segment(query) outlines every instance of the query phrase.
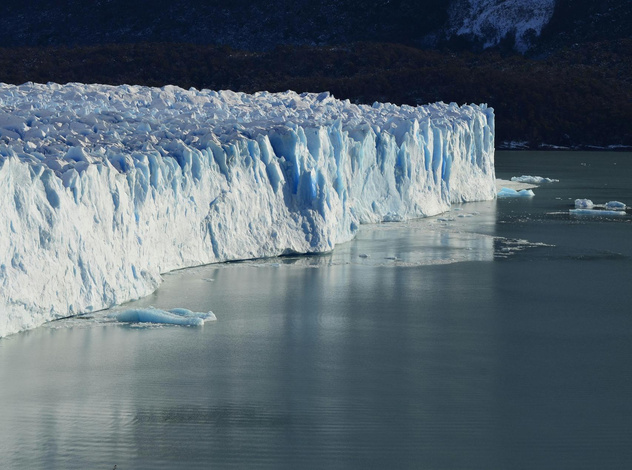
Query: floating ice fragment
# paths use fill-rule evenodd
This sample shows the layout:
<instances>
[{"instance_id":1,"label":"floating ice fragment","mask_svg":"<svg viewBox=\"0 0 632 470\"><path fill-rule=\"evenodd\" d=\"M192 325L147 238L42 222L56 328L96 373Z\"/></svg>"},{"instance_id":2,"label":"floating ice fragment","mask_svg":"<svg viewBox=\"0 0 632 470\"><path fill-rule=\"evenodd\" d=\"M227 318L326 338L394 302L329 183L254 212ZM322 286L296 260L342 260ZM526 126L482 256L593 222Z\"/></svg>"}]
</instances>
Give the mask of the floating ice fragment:
<instances>
[{"instance_id":1,"label":"floating ice fragment","mask_svg":"<svg viewBox=\"0 0 632 470\"><path fill-rule=\"evenodd\" d=\"M146 323L169 324L187 326L201 326L207 321L215 321L216 317L213 312L193 312L187 309L177 308L166 311L150 307L152 308L143 308L126 310L115 315L116 320L127 323Z\"/></svg>"},{"instance_id":2,"label":"floating ice fragment","mask_svg":"<svg viewBox=\"0 0 632 470\"><path fill-rule=\"evenodd\" d=\"M625 203L618 201L610 201L604 204L594 204L591 200L587 199L575 199L575 209L591 209L610 210L625 211L627 207Z\"/></svg>"},{"instance_id":3,"label":"floating ice fragment","mask_svg":"<svg viewBox=\"0 0 632 470\"><path fill-rule=\"evenodd\" d=\"M611 201L605 204L606 209L613 210L621 210L621 211L626 209L626 204L619 201Z\"/></svg>"},{"instance_id":4,"label":"floating ice fragment","mask_svg":"<svg viewBox=\"0 0 632 470\"><path fill-rule=\"evenodd\" d=\"M535 184L551 183L560 181L558 179L554 179L538 176L523 175L519 177L511 177L511 181L515 182Z\"/></svg>"},{"instance_id":5,"label":"floating ice fragment","mask_svg":"<svg viewBox=\"0 0 632 470\"><path fill-rule=\"evenodd\" d=\"M627 215L626 211L627 207L625 203L618 201L610 201L605 204L594 204L591 200L585 199L575 199L575 209L569 209L570 214L575 215L606 216L613 216L618 217Z\"/></svg>"},{"instance_id":6,"label":"floating ice fragment","mask_svg":"<svg viewBox=\"0 0 632 470\"><path fill-rule=\"evenodd\" d=\"M586 199L576 199L575 202L575 208L580 209L590 209L594 207L594 202L593 204L592 200Z\"/></svg>"},{"instance_id":7,"label":"floating ice fragment","mask_svg":"<svg viewBox=\"0 0 632 470\"><path fill-rule=\"evenodd\" d=\"M534 197L535 195L532 190L528 189L517 191L513 189L509 188L501 188L497 195L498 198L524 197Z\"/></svg>"},{"instance_id":8,"label":"floating ice fragment","mask_svg":"<svg viewBox=\"0 0 632 470\"><path fill-rule=\"evenodd\" d=\"M614 210L592 209L570 209L569 211L571 215L589 216L604 217L612 217L610 216L618 217L627 215L625 211L619 210Z\"/></svg>"}]
</instances>

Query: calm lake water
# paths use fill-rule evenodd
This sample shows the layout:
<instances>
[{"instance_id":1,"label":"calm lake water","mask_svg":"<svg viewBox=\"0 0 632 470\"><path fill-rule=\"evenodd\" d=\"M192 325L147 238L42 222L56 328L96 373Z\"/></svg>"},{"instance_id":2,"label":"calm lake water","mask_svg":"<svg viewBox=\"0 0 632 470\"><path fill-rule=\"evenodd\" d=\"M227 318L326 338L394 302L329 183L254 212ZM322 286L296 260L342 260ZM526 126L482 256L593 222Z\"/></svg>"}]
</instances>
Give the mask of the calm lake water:
<instances>
[{"instance_id":1,"label":"calm lake water","mask_svg":"<svg viewBox=\"0 0 632 470\"><path fill-rule=\"evenodd\" d=\"M632 153L563 153L497 152L497 177L539 175L562 180L536 189L534 198L467 204L441 216L407 223L363 227L357 239L324 256L285 258L210 266L171 273L156 294L127 306L185 307L195 311L213 310L219 319L200 328L169 326L129 326L111 321L110 312L56 322L0 341L0 468L7 469L204 469L208 468L623 469L632 469L632 219L570 218L568 212L575 198L591 198L596 204L618 199L632 205Z\"/></svg>"}]
</instances>

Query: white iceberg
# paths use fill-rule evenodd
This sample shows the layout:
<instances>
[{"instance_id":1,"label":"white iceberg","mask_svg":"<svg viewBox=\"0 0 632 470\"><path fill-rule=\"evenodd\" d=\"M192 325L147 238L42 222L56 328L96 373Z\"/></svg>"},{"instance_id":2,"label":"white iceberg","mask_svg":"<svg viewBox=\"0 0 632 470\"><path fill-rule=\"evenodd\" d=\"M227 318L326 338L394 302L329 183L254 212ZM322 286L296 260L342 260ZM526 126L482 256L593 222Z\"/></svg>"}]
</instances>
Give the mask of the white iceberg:
<instances>
[{"instance_id":1,"label":"white iceberg","mask_svg":"<svg viewBox=\"0 0 632 470\"><path fill-rule=\"evenodd\" d=\"M625 211L627 207L625 203L618 201L610 201L604 204L594 204L592 200L586 199L575 199L575 209L594 209L620 211Z\"/></svg>"},{"instance_id":2,"label":"white iceberg","mask_svg":"<svg viewBox=\"0 0 632 470\"><path fill-rule=\"evenodd\" d=\"M512 177L510 181L521 183L535 184L539 184L559 182L559 179L554 179L538 176L523 175L519 177Z\"/></svg>"},{"instance_id":3,"label":"white iceberg","mask_svg":"<svg viewBox=\"0 0 632 470\"><path fill-rule=\"evenodd\" d=\"M580 209L591 209L595 206L594 205L593 201L589 199L576 199L575 202L575 208Z\"/></svg>"},{"instance_id":4,"label":"white iceberg","mask_svg":"<svg viewBox=\"0 0 632 470\"><path fill-rule=\"evenodd\" d=\"M569 210L570 214L575 215L606 216L613 216L618 217L627 215L626 211L627 207L625 203L618 201L610 201L604 204L594 204L590 199L575 199L575 208Z\"/></svg>"},{"instance_id":5,"label":"white iceberg","mask_svg":"<svg viewBox=\"0 0 632 470\"><path fill-rule=\"evenodd\" d=\"M240 93L192 89L70 84L26 84L20 86L0 85L0 336L31 328L53 319L103 309L152 293L161 281L161 274L179 268L229 260L270 257L288 253L323 253L354 237L359 224L430 216L449 210L451 203L491 199L495 197L494 160L494 113L486 106L443 104L414 107L389 104L359 105L333 98L329 93Z\"/></svg>"}]
</instances>

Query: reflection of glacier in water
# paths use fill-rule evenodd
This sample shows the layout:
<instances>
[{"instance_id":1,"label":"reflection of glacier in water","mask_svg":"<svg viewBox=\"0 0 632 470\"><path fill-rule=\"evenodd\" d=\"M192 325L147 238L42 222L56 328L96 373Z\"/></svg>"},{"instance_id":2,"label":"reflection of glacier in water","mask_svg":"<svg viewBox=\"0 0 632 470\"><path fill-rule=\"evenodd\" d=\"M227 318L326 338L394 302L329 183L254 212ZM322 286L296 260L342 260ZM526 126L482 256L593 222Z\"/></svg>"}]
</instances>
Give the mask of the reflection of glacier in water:
<instances>
[{"instance_id":1,"label":"reflection of glacier in water","mask_svg":"<svg viewBox=\"0 0 632 470\"><path fill-rule=\"evenodd\" d=\"M214 269L304 267L313 268L342 265L412 267L447 264L470 261L491 261L494 257L494 241L493 226L496 215L496 201L487 201L454 206L450 212L438 216L401 222L364 225L360 227L354 240L338 245L332 252L316 255L296 255L240 261L196 267L170 273L164 276L168 278L191 274L209 279L205 273Z\"/></svg>"},{"instance_id":2,"label":"reflection of glacier in water","mask_svg":"<svg viewBox=\"0 0 632 470\"><path fill-rule=\"evenodd\" d=\"M431 221L419 220L408 223L399 223L362 227L355 240L342 245L327 254L311 256L298 255L275 258L252 260L195 268L202 271L209 268L262 267L322 267L349 264L368 266L414 267L472 261L488 261L493 259L494 236L451 229L433 218Z\"/></svg>"},{"instance_id":3,"label":"reflection of glacier in water","mask_svg":"<svg viewBox=\"0 0 632 470\"><path fill-rule=\"evenodd\" d=\"M340 245L329 253L314 255L296 255L212 264L180 270L163 275L164 281L157 291L146 297L109 310L49 323L46 327L55 328L116 324L119 313L133 309L150 309L157 305L168 310L176 306L174 302L182 301L182 292L189 292L187 300L199 299L187 308L208 309L213 297L228 284L240 283L247 284L263 277L277 276L277 272L282 271L281 279L290 279L294 276L304 276L303 271L311 269L327 270L325 277L338 275L338 268L347 266L362 269L410 269L469 262L490 262L507 258L526 249L550 245L526 240L501 237L494 234L496 218L497 200L455 206L451 212L436 217L362 226L354 240ZM148 328L163 327L154 323L133 322L135 327Z\"/></svg>"},{"instance_id":4,"label":"reflection of glacier in water","mask_svg":"<svg viewBox=\"0 0 632 470\"><path fill-rule=\"evenodd\" d=\"M148 470L181 467L189 469L224 468L290 469L301 468L486 468L618 468L632 460L630 397L632 393L632 315L630 219L569 218L568 208L579 194L597 201L632 201L632 155L523 152L512 154L498 153L502 177L536 171L560 178L560 183L538 188L537 197L458 206L438 217L401 224L383 224L362 228L356 241L339 245L329 255L213 265L170 273L155 294L122 308L187 308L194 312L216 312L218 321L204 327L130 326L80 316L0 340L1 461L6 468L130 468ZM430 260L477 254L479 261L409 267L398 264L416 246L436 252ZM326 260L332 263L311 269L300 264ZM538 243L549 247L516 249ZM445 245L429 246L433 240Z\"/></svg>"}]
</instances>

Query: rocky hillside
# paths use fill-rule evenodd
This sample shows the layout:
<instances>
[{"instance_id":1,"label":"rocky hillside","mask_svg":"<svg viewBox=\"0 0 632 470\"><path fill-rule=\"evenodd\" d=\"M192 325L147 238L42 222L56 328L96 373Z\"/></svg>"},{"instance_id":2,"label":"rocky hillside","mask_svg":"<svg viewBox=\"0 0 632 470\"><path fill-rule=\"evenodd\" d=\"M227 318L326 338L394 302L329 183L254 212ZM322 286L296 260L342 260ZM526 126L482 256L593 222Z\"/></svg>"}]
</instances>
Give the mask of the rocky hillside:
<instances>
[{"instance_id":1,"label":"rocky hillside","mask_svg":"<svg viewBox=\"0 0 632 470\"><path fill-rule=\"evenodd\" d=\"M246 91L332 91L336 97L364 104L379 101L414 104L436 101L487 103L495 108L498 117L497 136L499 146L632 147L632 0L325 0L319 3L306 0L124 0L55 0L3 0L0 18L0 81L18 84L26 81L161 85Z\"/></svg>"},{"instance_id":2,"label":"rocky hillside","mask_svg":"<svg viewBox=\"0 0 632 470\"><path fill-rule=\"evenodd\" d=\"M632 2L628 0L419 0L325 0L319 3L308 0L147 0L97 0L89 2L82 0L51 1L45 0L3 0L0 18L0 46L90 45L120 43L161 42L225 45L244 50L268 50L277 45L329 45L360 41L399 43L424 48L446 47L473 50L498 46L523 52L564 47L577 42L611 40L632 37Z\"/></svg>"}]
</instances>

